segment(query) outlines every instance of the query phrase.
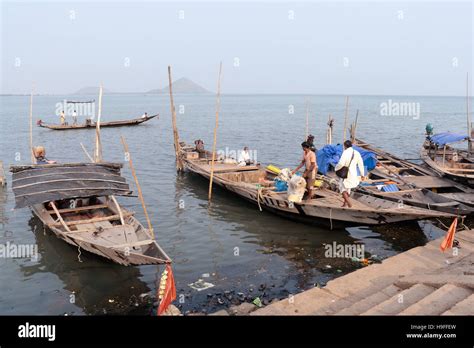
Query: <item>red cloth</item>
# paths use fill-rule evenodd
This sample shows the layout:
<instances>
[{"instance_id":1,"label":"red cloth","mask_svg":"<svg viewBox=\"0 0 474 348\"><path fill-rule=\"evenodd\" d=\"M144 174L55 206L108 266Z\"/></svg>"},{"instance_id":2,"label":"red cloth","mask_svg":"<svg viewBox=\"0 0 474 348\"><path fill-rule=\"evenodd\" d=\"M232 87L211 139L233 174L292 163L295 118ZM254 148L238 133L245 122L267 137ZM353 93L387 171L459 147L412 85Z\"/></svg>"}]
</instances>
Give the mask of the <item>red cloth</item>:
<instances>
[{"instance_id":1,"label":"red cloth","mask_svg":"<svg viewBox=\"0 0 474 348\"><path fill-rule=\"evenodd\" d=\"M176 299L176 290L175 286L174 277L171 267L168 263L166 267L167 274L166 285L164 292L164 294L159 306L157 313L158 316L165 312L171 303L172 302ZM161 286L161 281L160 284Z\"/></svg>"},{"instance_id":2,"label":"red cloth","mask_svg":"<svg viewBox=\"0 0 474 348\"><path fill-rule=\"evenodd\" d=\"M456 231L457 225L457 218L455 218L452 223L448 231L447 232L445 239L442 242L440 246L441 251L445 252L444 251L449 248L452 248L453 243L454 239L454 235Z\"/></svg>"}]
</instances>

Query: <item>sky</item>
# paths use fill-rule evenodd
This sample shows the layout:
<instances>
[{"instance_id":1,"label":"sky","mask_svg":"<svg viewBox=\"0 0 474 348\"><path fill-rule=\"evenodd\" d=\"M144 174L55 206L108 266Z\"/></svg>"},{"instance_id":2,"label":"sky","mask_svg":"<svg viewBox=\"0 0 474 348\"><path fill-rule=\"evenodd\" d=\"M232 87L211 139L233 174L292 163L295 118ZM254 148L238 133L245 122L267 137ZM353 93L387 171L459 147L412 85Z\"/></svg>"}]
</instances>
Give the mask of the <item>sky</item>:
<instances>
[{"instance_id":1,"label":"sky","mask_svg":"<svg viewBox=\"0 0 474 348\"><path fill-rule=\"evenodd\" d=\"M329 2L325 1L309 2L229 2L108 1L98 2L48 1L16 1L2 0L0 21L0 94L30 93L33 84L37 94L68 94L87 86L102 85L112 92L143 92L167 85L167 66L172 65L174 79L186 77L212 91L216 90L219 62L223 62L222 93L343 94L392 95L465 95L466 73L473 74L473 5L471 1L375 2Z\"/></svg>"}]
</instances>

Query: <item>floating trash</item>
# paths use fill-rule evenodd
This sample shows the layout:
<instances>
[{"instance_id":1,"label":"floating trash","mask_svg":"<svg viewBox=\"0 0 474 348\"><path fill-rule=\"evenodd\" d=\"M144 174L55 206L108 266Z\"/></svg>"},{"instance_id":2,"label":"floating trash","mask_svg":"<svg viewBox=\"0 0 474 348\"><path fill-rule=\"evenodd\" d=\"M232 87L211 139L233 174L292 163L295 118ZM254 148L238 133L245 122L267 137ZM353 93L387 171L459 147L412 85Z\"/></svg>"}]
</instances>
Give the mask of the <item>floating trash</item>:
<instances>
[{"instance_id":1,"label":"floating trash","mask_svg":"<svg viewBox=\"0 0 474 348\"><path fill-rule=\"evenodd\" d=\"M262 307L262 303L259 297L256 297L253 301L252 303L256 306L258 307Z\"/></svg>"},{"instance_id":2,"label":"floating trash","mask_svg":"<svg viewBox=\"0 0 474 348\"><path fill-rule=\"evenodd\" d=\"M187 285L195 290L200 291L201 291L214 287L215 285L211 283L205 281L201 279L197 279L199 280L193 283Z\"/></svg>"}]
</instances>

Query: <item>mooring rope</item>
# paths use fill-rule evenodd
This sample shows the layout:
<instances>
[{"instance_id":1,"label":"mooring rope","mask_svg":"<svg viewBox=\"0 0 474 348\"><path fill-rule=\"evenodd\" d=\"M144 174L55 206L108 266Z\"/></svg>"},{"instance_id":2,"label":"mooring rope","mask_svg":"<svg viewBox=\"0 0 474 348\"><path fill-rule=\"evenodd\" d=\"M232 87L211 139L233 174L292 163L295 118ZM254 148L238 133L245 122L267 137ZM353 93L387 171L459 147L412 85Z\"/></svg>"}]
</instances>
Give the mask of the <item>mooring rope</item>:
<instances>
[{"instance_id":1,"label":"mooring rope","mask_svg":"<svg viewBox=\"0 0 474 348\"><path fill-rule=\"evenodd\" d=\"M81 255L81 249L79 243L78 246L78 252L79 252L78 256L78 260L81 264L83 262L80 257Z\"/></svg>"},{"instance_id":2,"label":"mooring rope","mask_svg":"<svg viewBox=\"0 0 474 348\"><path fill-rule=\"evenodd\" d=\"M260 211L262 211L262 209L260 203L260 199L261 197L263 201L262 192L262 188L260 185L257 190L257 200L258 206Z\"/></svg>"}]
</instances>

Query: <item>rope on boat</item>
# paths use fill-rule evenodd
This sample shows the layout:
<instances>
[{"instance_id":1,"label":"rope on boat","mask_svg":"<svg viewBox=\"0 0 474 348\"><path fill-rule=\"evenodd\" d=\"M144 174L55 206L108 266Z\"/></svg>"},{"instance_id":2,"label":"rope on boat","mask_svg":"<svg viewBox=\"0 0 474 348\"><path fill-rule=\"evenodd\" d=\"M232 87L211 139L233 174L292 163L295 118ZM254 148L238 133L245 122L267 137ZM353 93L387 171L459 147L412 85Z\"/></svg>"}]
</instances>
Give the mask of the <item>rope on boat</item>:
<instances>
[{"instance_id":1,"label":"rope on boat","mask_svg":"<svg viewBox=\"0 0 474 348\"><path fill-rule=\"evenodd\" d=\"M83 261L81 259L81 249L79 243L78 245L78 254L79 252L78 256L78 260L81 264Z\"/></svg>"},{"instance_id":2,"label":"rope on boat","mask_svg":"<svg viewBox=\"0 0 474 348\"><path fill-rule=\"evenodd\" d=\"M262 211L262 209L260 203L260 199L264 200L263 199L262 192L262 188L260 185L257 190L257 200L258 206L260 211Z\"/></svg>"}]
</instances>

